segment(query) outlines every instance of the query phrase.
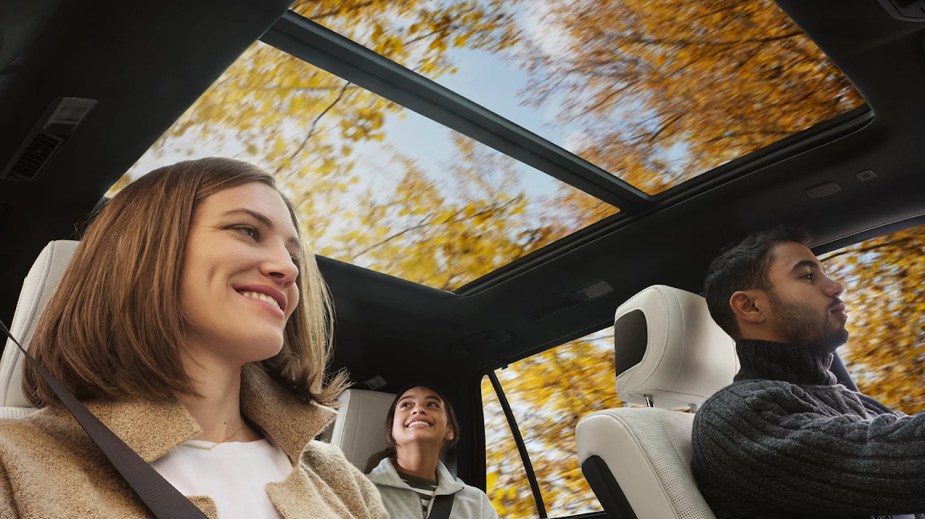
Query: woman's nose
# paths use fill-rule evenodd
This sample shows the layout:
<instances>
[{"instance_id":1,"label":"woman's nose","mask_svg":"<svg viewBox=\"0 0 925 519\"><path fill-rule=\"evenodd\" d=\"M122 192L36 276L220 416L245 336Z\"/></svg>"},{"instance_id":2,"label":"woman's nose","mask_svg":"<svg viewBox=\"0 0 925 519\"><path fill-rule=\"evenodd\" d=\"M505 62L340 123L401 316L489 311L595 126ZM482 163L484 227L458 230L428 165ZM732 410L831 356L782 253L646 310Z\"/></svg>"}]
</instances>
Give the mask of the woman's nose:
<instances>
[{"instance_id":1,"label":"woman's nose","mask_svg":"<svg viewBox=\"0 0 925 519\"><path fill-rule=\"evenodd\" d=\"M264 261L261 268L264 273L279 282L287 286L293 283L297 277L299 272L297 265L295 264L289 251L285 248L281 251L276 251L268 252L268 256Z\"/></svg>"}]
</instances>

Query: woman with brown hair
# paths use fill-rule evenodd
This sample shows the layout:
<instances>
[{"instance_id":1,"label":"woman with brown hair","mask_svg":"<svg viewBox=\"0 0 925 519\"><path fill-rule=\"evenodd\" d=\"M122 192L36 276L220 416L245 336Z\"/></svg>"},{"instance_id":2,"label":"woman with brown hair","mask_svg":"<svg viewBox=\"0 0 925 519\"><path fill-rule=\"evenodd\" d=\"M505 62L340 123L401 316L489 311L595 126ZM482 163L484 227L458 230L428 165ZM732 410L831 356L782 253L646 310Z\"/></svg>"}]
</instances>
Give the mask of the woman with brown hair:
<instances>
[{"instance_id":1,"label":"woman with brown hair","mask_svg":"<svg viewBox=\"0 0 925 519\"><path fill-rule=\"evenodd\" d=\"M303 253L295 212L268 174L250 164L212 157L157 169L126 187L105 206L87 230L59 286L47 306L30 345L31 355L110 429L203 512L212 517L386 517L375 487L333 447L312 440L335 416L329 407L346 384L341 373L326 382L324 372L331 350L332 316L330 298L312 255ZM40 411L23 420L0 422L0 510L11 510L24 517L135 517L148 515L141 503L60 403L48 385L28 363L24 369L23 389Z\"/></svg>"},{"instance_id":2,"label":"woman with brown hair","mask_svg":"<svg viewBox=\"0 0 925 519\"><path fill-rule=\"evenodd\" d=\"M497 514L485 493L453 476L441 461L442 454L457 442L460 429L452 405L438 392L425 386L414 386L398 393L388 412L385 424L385 435L389 447L378 455L383 458L368 475L380 491L383 503L392 518L437 518L441 509L443 518L468 519L497 519Z\"/></svg>"}]
</instances>

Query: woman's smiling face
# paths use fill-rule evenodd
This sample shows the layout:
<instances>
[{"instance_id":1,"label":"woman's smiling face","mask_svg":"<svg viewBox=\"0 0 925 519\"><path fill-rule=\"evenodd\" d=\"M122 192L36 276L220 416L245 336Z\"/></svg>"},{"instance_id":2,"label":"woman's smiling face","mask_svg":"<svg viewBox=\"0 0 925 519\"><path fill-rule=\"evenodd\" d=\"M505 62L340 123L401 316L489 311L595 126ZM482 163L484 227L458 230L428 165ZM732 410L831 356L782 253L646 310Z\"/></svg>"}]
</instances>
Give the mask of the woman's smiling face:
<instances>
[{"instance_id":1,"label":"woman's smiling face","mask_svg":"<svg viewBox=\"0 0 925 519\"><path fill-rule=\"evenodd\" d=\"M404 392L397 402L392 425L392 436L394 440L396 449L413 442L425 442L434 445L438 450L442 447L444 442L452 440L455 433L449 425L444 401L437 393L427 387L414 387Z\"/></svg>"},{"instance_id":2,"label":"woman's smiling face","mask_svg":"<svg viewBox=\"0 0 925 519\"><path fill-rule=\"evenodd\" d=\"M195 208L189 230L180 279L180 305L188 327L186 334L188 352L196 358L209 357L236 365L267 359L277 354L283 346L285 325L299 302L297 258L302 254L302 248L288 208L280 194L273 188L258 181L216 192L202 200Z\"/></svg>"}]
</instances>

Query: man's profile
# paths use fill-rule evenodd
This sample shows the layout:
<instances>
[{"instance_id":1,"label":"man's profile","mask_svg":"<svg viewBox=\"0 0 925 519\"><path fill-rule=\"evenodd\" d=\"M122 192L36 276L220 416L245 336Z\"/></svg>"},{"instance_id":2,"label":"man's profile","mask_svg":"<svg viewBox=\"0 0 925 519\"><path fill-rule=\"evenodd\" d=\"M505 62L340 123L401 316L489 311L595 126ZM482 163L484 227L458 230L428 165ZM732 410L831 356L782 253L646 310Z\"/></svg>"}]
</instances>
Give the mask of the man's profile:
<instances>
[{"instance_id":1,"label":"man's profile","mask_svg":"<svg viewBox=\"0 0 925 519\"><path fill-rule=\"evenodd\" d=\"M827 276L821 263L807 246L811 237L801 229L780 228L751 235L719 255L711 264L705 282L705 296L713 319L734 339L741 366L734 383L708 399L694 418L692 468L702 493L718 517L861 517L908 514L925 511L925 414L907 416L839 383L830 369L835 349L848 340L842 285Z\"/></svg>"}]
</instances>

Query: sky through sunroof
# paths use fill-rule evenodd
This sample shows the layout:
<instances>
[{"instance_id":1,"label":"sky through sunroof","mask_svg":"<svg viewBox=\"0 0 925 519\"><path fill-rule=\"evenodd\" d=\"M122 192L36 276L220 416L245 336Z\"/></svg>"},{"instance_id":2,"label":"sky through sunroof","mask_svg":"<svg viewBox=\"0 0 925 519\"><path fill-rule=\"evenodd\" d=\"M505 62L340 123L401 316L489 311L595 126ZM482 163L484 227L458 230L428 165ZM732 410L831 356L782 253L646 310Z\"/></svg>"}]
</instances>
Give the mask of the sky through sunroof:
<instances>
[{"instance_id":1,"label":"sky through sunroof","mask_svg":"<svg viewBox=\"0 0 925 519\"><path fill-rule=\"evenodd\" d=\"M817 49L769 2L678 3L674 2L509 1L453 2L407 0L400 2L300 2L295 10L425 75L653 194L859 105L860 98ZM262 43L254 43L134 166L122 183L157 166L192 157L226 155L253 162L275 173L304 216L307 241L318 253L442 289L453 290L539 248L613 214L617 209L361 88Z\"/></svg>"},{"instance_id":2,"label":"sky through sunroof","mask_svg":"<svg viewBox=\"0 0 925 519\"><path fill-rule=\"evenodd\" d=\"M818 49L770 0L754 2L720 1L715 2L562 0L512 1L499 2L426 2L445 10L446 18L427 18L420 3L398 2L388 9L363 9L360 4L343 4L339 16L331 16L322 4L305 3L295 9L316 21L390 57L616 175L649 194L657 194L727 162L859 106L863 100ZM461 48L448 50L446 61L427 60L423 47L452 45L458 41L467 41ZM345 24L341 19L349 11L356 21ZM455 23L467 29L451 31Z\"/></svg>"}]
</instances>

